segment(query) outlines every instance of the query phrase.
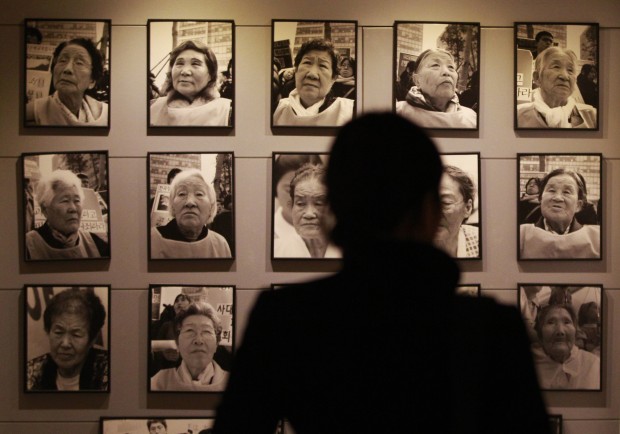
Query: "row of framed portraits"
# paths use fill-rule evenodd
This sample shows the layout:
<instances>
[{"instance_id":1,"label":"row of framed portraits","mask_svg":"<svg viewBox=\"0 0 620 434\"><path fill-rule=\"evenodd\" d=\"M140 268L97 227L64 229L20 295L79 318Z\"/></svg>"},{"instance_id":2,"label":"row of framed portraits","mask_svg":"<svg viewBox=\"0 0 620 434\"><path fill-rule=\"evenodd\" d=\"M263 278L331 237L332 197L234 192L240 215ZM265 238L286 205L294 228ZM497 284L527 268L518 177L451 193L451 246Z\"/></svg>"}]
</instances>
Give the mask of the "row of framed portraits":
<instances>
[{"instance_id":1,"label":"row of framed portraits","mask_svg":"<svg viewBox=\"0 0 620 434\"><path fill-rule=\"evenodd\" d=\"M234 156L233 152L185 153L152 152L147 155L148 260L231 260L235 258L235 219ZM22 155L24 207L24 253L26 261L73 260L110 258L111 218L107 151L55 153L28 153ZM522 260L601 260L603 201L602 154L521 154L517 155L516 210L517 259ZM341 259L341 251L329 239L330 226L334 220L328 205L325 173L329 155L318 153L287 153L273 152L272 157L271 260L318 260ZM445 170L440 184L441 218L435 240L435 245L455 258L466 260L482 259L482 183L479 153L447 153L441 155Z\"/></svg>"},{"instance_id":2,"label":"row of framed portraits","mask_svg":"<svg viewBox=\"0 0 620 434\"><path fill-rule=\"evenodd\" d=\"M233 20L158 20L147 21L148 47L146 101L148 127L205 127L234 128L235 95L235 25ZM110 128L111 86L111 20L25 19L24 126ZM339 127L357 114L358 74L358 21L274 20L272 24L271 69L271 127ZM515 22L514 27L514 129L576 129L599 130L599 25L594 23ZM395 21L392 59L393 110L423 127L433 129L479 130L480 94L480 23L457 22Z\"/></svg>"},{"instance_id":3,"label":"row of framed portraits","mask_svg":"<svg viewBox=\"0 0 620 434\"><path fill-rule=\"evenodd\" d=\"M46 393L109 392L113 371L110 364L111 338L111 289L110 285L82 286L47 285L43 286L25 285L24 290L24 373L24 391L30 393ZM147 390L152 393L219 393L225 390L233 359L236 297L236 286L194 285L166 285L152 284L149 289L148 324L148 359ZM542 390L602 390L601 372L602 368L604 322L603 317L604 298L602 284L518 284L517 303L525 323L537 372ZM480 285L470 284L457 287L457 296L480 297ZM271 290L279 290L286 285L273 284Z\"/></svg>"}]
</instances>

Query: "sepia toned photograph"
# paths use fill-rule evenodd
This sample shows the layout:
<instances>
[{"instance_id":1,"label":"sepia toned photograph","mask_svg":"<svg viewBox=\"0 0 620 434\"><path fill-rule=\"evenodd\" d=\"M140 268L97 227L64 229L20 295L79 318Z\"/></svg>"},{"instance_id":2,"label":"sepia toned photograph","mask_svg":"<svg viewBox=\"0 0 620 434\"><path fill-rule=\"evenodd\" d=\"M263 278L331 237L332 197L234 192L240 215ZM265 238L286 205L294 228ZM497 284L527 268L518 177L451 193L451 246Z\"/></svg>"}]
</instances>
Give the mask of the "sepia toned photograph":
<instances>
[{"instance_id":1,"label":"sepia toned photograph","mask_svg":"<svg viewBox=\"0 0 620 434\"><path fill-rule=\"evenodd\" d=\"M234 127L234 21L148 20L148 69L147 73L148 127Z\"/></svg>"},{"instance_id":2,"label":"sepia toned photograph","mask_svg":"<svg viewBox=\"0 0 620 434\"><path fill-rule=\"evenodd\" d=\"M109 392L110 380L110 285L86 286L28 286L24 286L25 350L25 392Z\"/></svg>"},{"instance_id":3,"label":"sepia toned photograph","mask_svg":"<svg viewBox=\"0 0 620 434\"><path fill-rule=\"evenodd\" d=\"M110 82L111 20L83 20L25 19L25 53L24 126L95 127L110 128Z\"/></svg>"},{"instance_id":4,"label":"sepia toned photograph","mask_svg":"<svg viewBox=\"0 0 620 434\"><path fill-rule=\"evenodd\" d=\"M191 418L151 416L153 417L144 417L116 418L102 417L100 420L100 434L211 434L213 431L214 418Z\"/></svg>"},{"instance_id":5,"label":"sepia toned photograph","mask_svg":"<svg viewBox=\"0 0 620 434\"><path fill-rule=\"evenodd\" d=\"M272 127L339 127L355 117L357 96L357 21L295 21L273 20L272 27L271 108L272 112L271 123Z\"/></svg>"},{"instance_id":6,"label":"sepia toned photograph","mask_svg":"<svg viewBox=\"0 0 620 434\"><path fill-rule=\"evenodd\" d=\"M342 257L341 250L330 241L329 232L334 223L334 218L327 203L327 189L325 178L328 154L310 153L272 153L272 259L294 258L299 259L333 259Z\"/></svg>"},{"instance_id":7,"label":"sepia toned photograph","mask_svg":"<svg viewBox=\"0 0 620 434\"><path fill-rule=\"evenodd\" d=\"M457 285L456 288L456 293L457 295L474 297L480 297L481 295L481 288L480 284L469 284L465 285Z\"/></svg>"},{"instance_id":8,"label":"sepia toned photograph","mask_svg":"<svg viewBox=\"0 0 620 434\"><path fill-rule=\"evenodd\" d=\"M531 343L531 347L540 385L542 390L601 390L602 345L603 327L602 315L603 309L603 285L545 284L519 284L518 303Z\"/></svg>"},{"instance_id":9,"label":"sepia toned photograph","mask_svg":"<svg viewBox=\"0 0 620 434\"><path fill-rule=\"evenodd\" d=\"M152 392L222 392L225 388L231 366L233 350L235 286L193 285L150 285L149 324L149 361L148 366L149 386L148 390Z\"/></svg>"},{"instance_id":10,"label":"sepia toned photograph","mask_svg":"<svg viewBox=\"0 0 620 434\"><path fill-rule=\"evenodd\" d=\"M602 191L602 154L517 154L518 177L517 182L518 260L581 260L602 259L602 218L603 214Z\"/></svg>"},{"instance_id":11,"label":"sepia toned photograph","mask_svg":"<svg viewBox=\"0 0 620 434\"><path fill-rule=\"evenodd\" d=\"M24 234L24 253L26 261L68 260L110 258L110 226L108 156L107 150L106 151L80 152L38 154L22 154L23 172Z\"/></svg>"},{"instance_id":12,"label":"sepia toned photograph","mask_svg":"<svg viewBox=\"0 0 620 434\"><path fill-rule=\"evenodd\" d=\"M148 196L149 260L178 259L234 259L235 246L234 205L234 153L148 153Z\"/></svg>"},{"instance_id":13,"label":"sepia toned photograph","mask_svg":"<svg viewBox=\"0 0 620 434\"><path fill-rule=\"evenodd\" d=\"M565 129L570 128L598 130L599 90L599 25L594 23L518 23L514 25L515 41L515 129Z\"/></svg>"},{"instance_id":14,"label":"sepia toned photograph","mask_svg":"<svg viewBox=\"0 0 620 434\"><path fill-rule=\"evenodd\" d=\"M480 199L480 153L469 153L467 154L441 154L443 166L443 174L440 185L441 217L434 241L435 246L449 254L452 258L465 259L482 259Z\"/></svg>"},{"instance_id":15,"label":"sepia toned photograph","mask_svg":"<svg viewBox=\"0 0 620 434\"><path fill-rule=\"evenodd\" d=\"M396 21L394 25L394 57L393 94L396 113L412 121L421 127L433 129L456 129L477 130L480 107L480 23L447 23Z\"/></svg>"}]
</instances>

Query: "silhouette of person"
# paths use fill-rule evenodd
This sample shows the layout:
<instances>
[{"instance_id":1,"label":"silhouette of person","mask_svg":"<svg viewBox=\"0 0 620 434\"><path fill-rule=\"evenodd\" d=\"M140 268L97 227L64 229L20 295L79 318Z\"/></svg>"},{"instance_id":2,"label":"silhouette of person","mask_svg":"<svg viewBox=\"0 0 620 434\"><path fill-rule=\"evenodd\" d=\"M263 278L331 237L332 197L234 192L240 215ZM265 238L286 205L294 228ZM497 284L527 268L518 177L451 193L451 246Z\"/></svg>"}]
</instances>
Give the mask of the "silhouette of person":
<instances>
[{"instance_id":1,"label":"silhouette of person","mask_svg":"<svg viewBox=\"0 0 620 434\"><path fill-rule=\"evenodd\" d=\"M343 249L343 269L335 275L311 282L261 293L253 309L241 345L234 360L230 380L218 410L214 428L216 434L274 433L279 419L286 418L296 433L379 433L549 434L547 416L538 386L524 324L517 310L484 297L474 298L454 295L460 272L454 260L432 245L441 210L438 190L443 167L435 145L422 130L403 118L387 114L367 114L342 127L332 149L327 172L328 201L337 221L332 232L333 241Z\"/></svg>"}]
</instances>

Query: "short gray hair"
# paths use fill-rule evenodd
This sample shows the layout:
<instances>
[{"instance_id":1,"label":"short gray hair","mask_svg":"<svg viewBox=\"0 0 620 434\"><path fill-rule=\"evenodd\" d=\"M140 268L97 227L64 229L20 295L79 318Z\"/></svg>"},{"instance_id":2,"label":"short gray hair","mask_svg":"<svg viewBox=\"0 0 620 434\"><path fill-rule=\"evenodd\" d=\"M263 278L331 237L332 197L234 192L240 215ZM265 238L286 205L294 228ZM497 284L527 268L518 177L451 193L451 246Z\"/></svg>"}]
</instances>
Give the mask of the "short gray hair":
<instances>
[{"instance_id":1,"label":"short gray hair","mask_svg":"<svg viewBox=\"0 0 620 434\"><path fill-rule=\"evenodd\" d=\"M82 187L82 183L79 177L70 170L57 169L46 175L41 178L38 183L35 190L35 196L41 208L47 208L51 202L60 187L76 187L79 196L82 201L84 198L84 192Z\"/></svg>"},{"instance_id":2,"label":"short gray hair","mask_svg":"<svg viewBox=\"0 0 620 434\"><path fill-rule=\"evenodd\" d=\"M170 201L169 211L172 217L175 218L172 202L176 194L178 187L181 182L193 177L199 178L206 186L208 200L209 200L211 209L210 216L206 223L208 224L212 222L217 212L217 205L216 194L213 186L208 183L204 177L203 173L200 170L192 168L192 169L183 170L175 176L170 185L169 199Z\"/></svg>"},{"instance_id":3,"label":"short gray hair","mask_svg":"<svg viewBox=\"0 0 620 434\"><path fill-rule=\"evenodd\" d=\"M215 308L209 303L201 301L191 302L186 310L177 315L174 320L177 341L178 343L178 337L184 321L188 316L197 315L203 315L212 320L216 336L217 345L221 341L222 327L221 319Z\"/></svg>"},{"instance_id":4,"label":"short gray hair","mask_svg":"<svg viewBox=\"0 0 620 434\"><path fill-rule=\"evenodd\" d=\"M578 66L578 59L575 53L570 49L566 49L559 47L549 47L537 56L535 62L535 71L540 74L542 72L543 68L547 66L547 60L551 55L559 53L565 54L570 58L576 68L574 72L575 78L578 74L577 68Z\"/></svg>"}]
</instances>

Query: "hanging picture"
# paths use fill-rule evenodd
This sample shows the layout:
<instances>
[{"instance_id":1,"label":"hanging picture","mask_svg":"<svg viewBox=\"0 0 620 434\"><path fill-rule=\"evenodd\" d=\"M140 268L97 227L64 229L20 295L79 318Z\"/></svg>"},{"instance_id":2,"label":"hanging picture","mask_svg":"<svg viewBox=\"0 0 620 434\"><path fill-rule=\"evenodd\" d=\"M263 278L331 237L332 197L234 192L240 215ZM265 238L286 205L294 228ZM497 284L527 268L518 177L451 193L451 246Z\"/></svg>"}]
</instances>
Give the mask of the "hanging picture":
<instances>
[{"instance_id":1,"label":"hanging picture","mask_svg":"<svg viewBox=\"0 0 620 434\"><path fill-rule=\"evenodd\" d=\"M214 422L214 418L196 417L172 417L153 416L149 417L125 417L121 418L101 417L100 422L100 434L174 434L178 433L187 434L211 434Z\"/></svg>"}]
</instances>

